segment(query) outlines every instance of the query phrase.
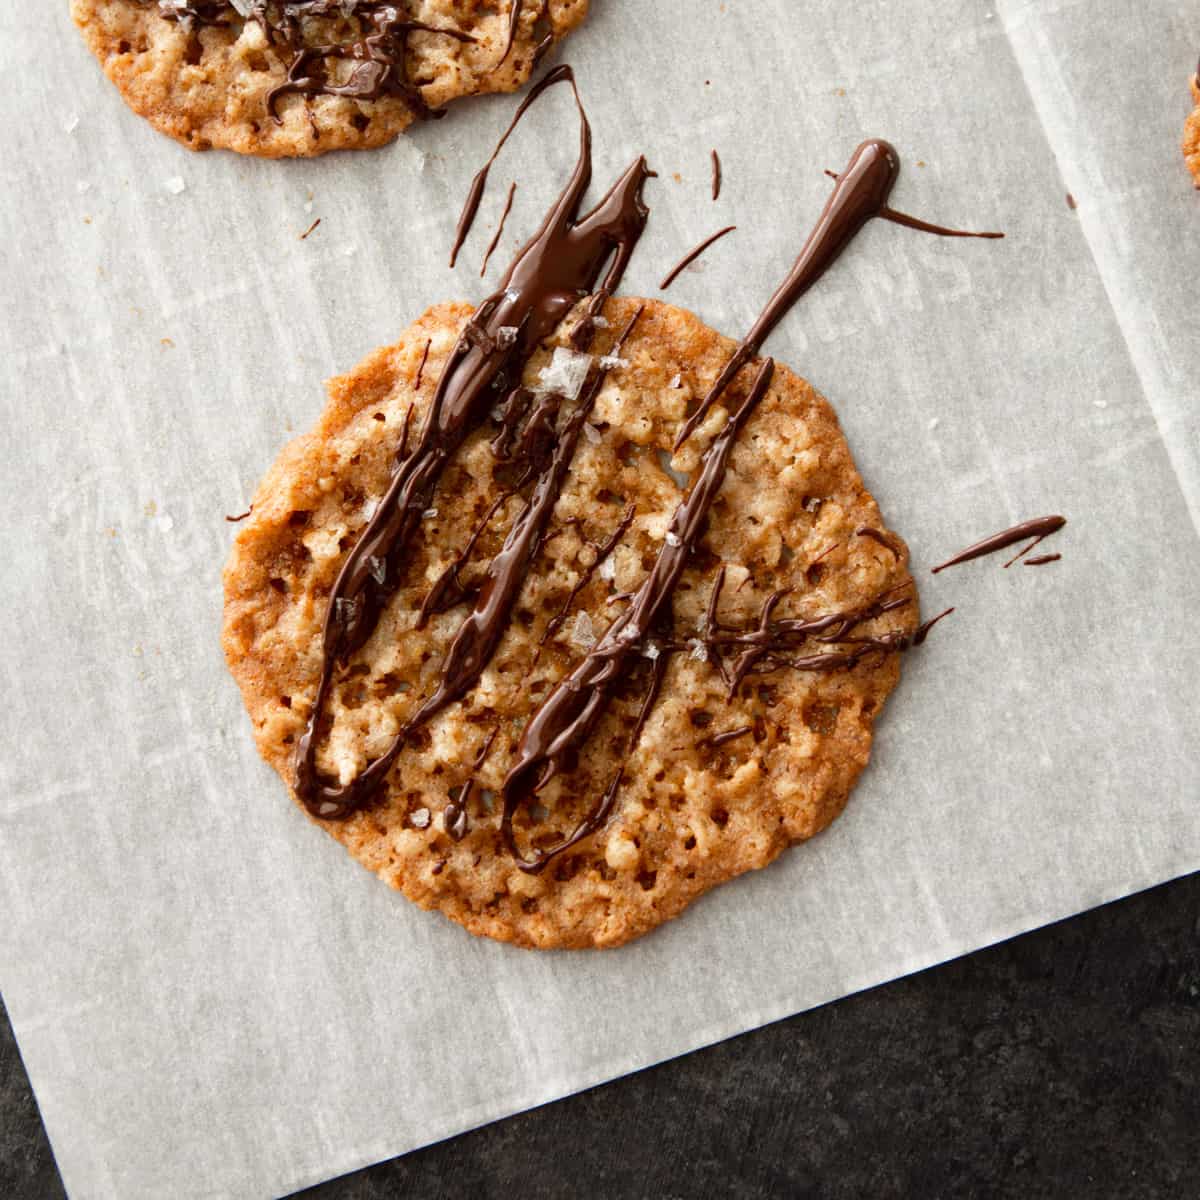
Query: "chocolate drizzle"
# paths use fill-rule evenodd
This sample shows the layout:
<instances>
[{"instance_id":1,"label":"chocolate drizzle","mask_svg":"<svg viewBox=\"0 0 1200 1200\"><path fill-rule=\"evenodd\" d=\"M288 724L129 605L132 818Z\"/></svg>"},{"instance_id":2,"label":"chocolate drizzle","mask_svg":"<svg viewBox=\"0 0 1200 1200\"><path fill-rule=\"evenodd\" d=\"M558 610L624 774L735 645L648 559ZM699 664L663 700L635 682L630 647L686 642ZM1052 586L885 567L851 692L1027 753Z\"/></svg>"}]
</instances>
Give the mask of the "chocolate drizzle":
<instances>
[{"instance_id":1,"label":"chocolate drizzle","mask_svg":"<svg viewBox=\"0 0 1200 1200\"><path fill-rule=\"evenodd\" d=\"M415 446L400 457L390 485L339 574L331 594L323 631L323 667L311 714L297 748L296 793L314 815L334 820L348 816L376 793L411 729L472 687L506 625L510 610L569 466L572 437L577 438L599 385L599 376L590 379L549 461L480 591L475 612L464 622L443 666L443 683L386 751L346 785L333 785L320 779L316 768L317 730L334 675L369 638L400 579L407 554L447 463L494 405L511 395L509 381L520 377L525 362L579 300L590 294L589 315L597 312L617 286L649 216L641 197L648 170L643 157L636 159L591 212L579 214L591 177L591 132L569 66L547 74L519 111L555 82L569 81L576 99L580 125L580 149L574 172L537 233L520 252L496 291L472 315L448 359Z\"/></svg>"},{"instance_id":2,"label":"chocolate drizzle","mask_svg":"<svg viewBox=\"0 0 1200 1200\"><path fill-rule=\"evenodd\" d=\"M720 158L715 147L711 152L712 184L711 189L712 199L714 202L718 200L720 195L722 183L722 166Z\"/></svg>"},{"instance_id":3,"label":"chocolate drizzle","mask_svg":"<svg viewBox=\"0 0 1200 1200\"><path fill-rule=\"evenodd\" d=\"M487 186L490 170L504 146L528 110L545 91L560 82L569 81L571 86L576 105L584 124L590 152L590 130L583 112L572 68L562 65L548 72L528 93L518 108L509 125L498 141L490 157L473 178L457 224L455 238L450 255L449 266L455 268L458 255L471 230Z\"/></svg>"},{"instance_id":4,"label":"chocolate drizzle","mask_svg":"<svg viewBox=\"0 0 1200 1200\"><path fill-rule=\"evenodd\" d=\"M750 390L705 452L695 481L674 515L658 557L626 610L611 623L592 650L560 681L526 723L503 789L502 835L519 868L531 873L541 871L551 859L600 827L611 813L621 778L621 770L575 831L557 844L523 853L514 836L513 819L521 804L548 784L591 734L610 702L617 682L634 659L653 646L648 640L652 628L666 617L674 589L703 530L711 507L721 487L736 438L770 386L775 364L768 357L758 367ZM674 445L679 448L756 354L770 332L792 306L836 260L870 218L882 214L899 171L899 158L889 143L874 138L858 146L793 267L716 380L696 413L686 422ZM910 633L890 633L868 638L850 634L858 624L911 601L902 597L882 597L859 612L833 614L807 622L771 622L773 609L786 592L780 591L766 601L757 631L742 635L748 642L730 669L720 664L732 693L748 674L781 669L822 672L851 669L869 656L896 652L921 643L944 613ZM819 633L826 632L824 640L853 644L853 648L794 658L784 654L783 647ZM717 634L716 610L725 573L722 566L715 583L705 633L705 654L710 654ZM654 679L661 683L668 646L653 643ZM644 705L638 732L647 720L655 688Z\"/></svg>"},{"instance_id":5,"label":"chocolate drizzle","mask_svg":"<svg viewBox=\"0 0 1200 1200\"><path fill-rule=\"evenodd\" d=\"M1064 527L1067 522L1065 516L1053 515L1027 521L978 542L932 569L932 573L936 574L949 567L1005 549L1027 539L1033 539L1027 547L1004 566L1008 566L1027 553L1040 541Z\"/></svg>"},{"instance_id":6,"label":"chocolate drizzle","mask_svg":"<svg viewBox=\"0 0 1200 1200\"><path fill-rule=\"evenodd\" d=\"M818 221L790 271L699 406L680 431L675 444L676 451L688 440L735 376L757 354L763 343L786 313L818 281L870 218L884 216L927 232L951 236L1004 236L999 234L975 235L944 229L895 213L886 205L899 174L900 162L896 150L884 139L869 139L858 146L843 173L834 177L837 183Z\"/></svg>"},{"instance_id":7,"label":"chocolate drizzle","mask_svg":"<svg viewBox=\"0 0 1200 1200\"><path fill-rule=\"evenodd\" d=\"M480 269L480 278L485 276L488 264L502 237L507 219L510 213L517 185L514 180L510 185L498 225L494 235L486 250Z\"/></svg>"},{"instance_id":8,"label":"chocolate drizzle","mask_svg":"<svg viewBox=\"0 0 1200 1200\"><path fill-rule=\"evenodd\" d=\"M416 443L409 451L407 420L391 484L334 583L323 632L323 666L313 706L297 749L295 791L313 814L326 819L344 819L374 796L409 736L476 686L509 623L608 370L643 312L638 309L606 357L592 362L576 397L515 387L531 355L581 300L588 300L569 340L578 351L591 346L602 307L618 284L649 216L640 196L649 173L644 158L636 160L590 213L579 215L591 175L590 128L570 68L560 67L546 75L524 101L469 190L453 252L460 250L485 192L489 167L531 103L553 84L569 81L579 114L580 150L574 172L536 235L524 246L496 292L476 309L447 360ZM883 214L899 165L889 144L874 139L859 146L795 265L710 389L702 411L730 392L730 417L708 446L645 579L593 646L557 684L525 724L503 785L500 836L520 868L531 873L603 826L614 810L624 774L621 764L576 829L553 845L521 850L513 823L519 808L573 761L630 674L648 659L651 669L623 763L633 754L654 708L673 654L684 651L715 665L734 694L746 678L775 671L838 672L919 644L945 612L911 632L860 635L863 625L914 600L896 588L853 610L782 619L774 614L787 589L768 596L756 623L746 629L722 624L718 612L726 568L718 569L699 636L676 636L671 629L673 594L704 531L740 435L769 390L776 365L770 357L757 364L748 385L736 379L785 312L840 255L869 218ZM520 476L492 507L423 606L423 616L473 599L450 642L436 686L384 753L343 786L321 780L316 765L317 733L334 676L367 641L400 581L402 568L447 463L493 411L502 424L492 450ZM475 587L458 577L485 527L508 499L522 496L501 547ZM465 836L479 759L443 814L443 828L454 841ZM581 589L626 532L635 515L629 510L546 633L560 627ZM712 739L718 745L755 731L747 726ZM697 424L695 415L681 433L681 442ZM888 543L866 526L858 533Z\"/></svg>"},{"instance_id":9,"label":"chocolate drizzle","mask_svg":"<svg viewBox=\"0 0 1200 1200\"><path fill-rule=\"evenodd\" d=\"M710 246L730 233L736 230L736 226L731 225L721 229L703 241L687 253L668 273L661 282L659 286L660 290L666 290L671 285L681 272L702 255Z\"/></svg>"},{"instance_id":10,"label":"chocolate drizzle","mask_svg":"<svg viewBox=\"0 0 1200 1200\"><path fill-rule=\"evenodd\" d=\"M261 27L269 43L290 56L286 80L267 92L266 109L277 125L283 123L276 109L279 98L288 94L341 96L368 102L391 96L401 97L418 116L440 116L425 103L418 85L409 81L405 70L409 35L422 31L469 44L477 39L461 30L433 25L412 18L399 0L360 0L351 7L342 0L257 0L237 7L229 0L136 0L144 6L155 5L163 18L181 24L195 37L196 27L235 27L252 20ZM310 42L304 22L323 18L327 23L352 21L357 32L345 41ZM351 64L340 80L335 74L335 63ZM510 42L515 33L515 16L510 25ZM520 0L515 5L519 17Z\"/></svg>"}]
</instances>

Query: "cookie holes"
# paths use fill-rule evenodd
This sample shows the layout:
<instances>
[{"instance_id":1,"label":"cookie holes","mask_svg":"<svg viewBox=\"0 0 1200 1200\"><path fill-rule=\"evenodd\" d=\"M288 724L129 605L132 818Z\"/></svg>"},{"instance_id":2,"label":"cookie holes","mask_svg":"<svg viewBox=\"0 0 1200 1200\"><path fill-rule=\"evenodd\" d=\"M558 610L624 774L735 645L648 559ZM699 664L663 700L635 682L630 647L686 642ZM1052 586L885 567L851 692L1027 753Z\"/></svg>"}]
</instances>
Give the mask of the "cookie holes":
<instances>
[{"instance_id":1,"label":"cookie holes","mask_svg":"<svg viewBox=\"0 0 1200 1200\"><path fill-rule=\"evenodd\" d=\"M371 117L360 111L354 114L350 119L350 123L358 132L363 133L369 128L371 121Z\"/></svg>"},{"instance_id":2,"label":"cookie holes","mask_svg":"<svg viewBox=\"0 0 1200 1200\"><path fill-rule=\"evenodd\" d=\"M710 820L717 826L723 829L728 825L729 819L729 813L724 807L714 807L709 814Z\"/></svg>"},{"instance_id":3,"label":"cookie holes","mask_svg":"<svg viewBox=\"0 0 1200 1200\"><path fill-rule=\"evenodd\" d=\"M376 412L372 414L373 420L380 422L386 422L386 415L381 412Z\"/></svg>"},{"instance_id":4,"label":"cookie holes","mask_svg":"<svg viewBox=\"0 0 1200 1200\"><path fill-rule=\"evenodd\" d=\"M811 702L803 710L803 721L812 732L822 735L827 735L835 733L840 706L817 702Z\"/></svg>"},{"instance_id":5,"label":"cookie holes","mask_svg":"<svg viewBox=\"0 0 1200 1200\"><path fill-rule=\"evenodd\" d=\"M554 877L556 882L563 883L571 881L579 873L584 861L580 856L577 855L559 859L555 866Z\"/></svg>"},{"instance_id":6,"label":"cookie holes","mask_svg":"<svg viewBox=\"0 0 1200 1200\"><path fill-rule=\"evenodd\" d=\"M287 517L287 524L293 528L303 528L308 526L312 515L310 511L300 510L295 510Z\"/></svg>"},{"instance_id":7,"label":"cookie holes","mask_svg":"<svg viewBox=\"0 0 1200 1200\"><path fill-rule=\"evenodd\" d=\"M638 466L641 452L640 448L633 441L625 440L621 444L617 451L617 457L623 467L634 468Z\"/></svg>"},{"instance_id":8,"label":"cookie holes","mask_svg":"<svg viewBox=\"0 0 1200 1200\"><path fill-rule=\"evenodd\" d=\"M278 593L282 595L286 595L288 590L285 581L281 578L272 576L269 580L270 587Z\"/></svg>"},{"instance_id":9,"label":"cookie holes","mask_svg":"<svg viewBox=\"0 0 1200 1200\"><path fill-rule=\"evenodd\" d=\"M246 63L250 70L256 72L263 73L271 71L270 64L265 54L260 51L251 51L245 57Z\"/></svg>"},{"instance_id":10,"label":"cookie holes","mask_svg":"<svg viewBox=\"0 0 1200 1200\"><path fill-rule=\"evenodd\" d=\"M292 699L289 695L284 695L279 698L280 704L284 707L290 709L292 706Z\"/></svg>"},{"instance_id":11,"label":"cookie holes","mask_svg":"<svg viewBox=\"0 0 1200 1200\"><path fill-rule=\"evenodd\" d=\"M636 877L638 883L644 891L650 891L655 888L657 879L657 872L653 871L641 871Z\"/></svg>"},{"instance_id":12,"label":"cookie holes","mask_svg":"<svg viewBox=\"0 0 1200 1200\"><path fill-rule=\"evenodd\" d=\"M692 725L697 728L704 729L708 728L713 722L713 714L703 709L698 710L694 709L689 711L689 719Z\"/></svg>"},{"instance_id":13,"label":"cookie holes","mask_svg":"<svg viewBox=\"0 0 1200 1200\"><path fill-rule=\"evenodd\" d=\"M687 852L695 849L697 842L694 835L690 835L683 841L683 847Z\"/></svg>"},{"instance_id":14,"label":"cookie holes","mask_svg":"<svg viewBox=\"0 0 1200 1200\"><path fill-rule=\"evenodd\" d=\"M810 565L805 572L805 576L810 586L818 586L827 573L827 569L824 563L818 562Z\"/></svg>"}]
</instances>

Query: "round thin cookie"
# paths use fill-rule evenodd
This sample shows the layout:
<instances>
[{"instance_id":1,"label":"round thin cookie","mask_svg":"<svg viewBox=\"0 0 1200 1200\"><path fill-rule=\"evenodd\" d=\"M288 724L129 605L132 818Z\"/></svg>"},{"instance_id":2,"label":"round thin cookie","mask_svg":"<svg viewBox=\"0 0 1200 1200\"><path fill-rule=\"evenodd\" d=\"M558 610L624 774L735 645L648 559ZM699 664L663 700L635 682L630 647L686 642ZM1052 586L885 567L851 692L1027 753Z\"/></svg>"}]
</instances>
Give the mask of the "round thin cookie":
<instances>
[{"instance_id":1,"label":"round thin cookie","mask_svg":"<svg viewBox=\"0 0 1200 1200\"><path fill-rule=\"evenodd\" d=\"M343 821L318 821L362 863L424 908L438 909L476 934L539 948L617 946L675 916L701 894L819 832L838 815L869 756L873 724L899 675L898 654L874 652L841 671L762 667L729 693L739 643L767 622L869 611L886 597L911 599L853 627L827 626L793 656L847 649L855 639L912 633L919 618L905 544L886 528L856 469L832 408L808 384L782 366L736 442L704 535L674 593L670 620L643 649L576 761L517 811L513 833L523 849L554 845L582 821L622 768L609 821L536 872L520 869L501 833L500 793L523 725L547 694L592 645L653 565L690 479L750 383L736 382L674 459L669 452L681 424L727 361L734 345L685 311L656 301L610 300L592 351L608 371L515 613L476 688L410 735L372 804ZM224 647L264 758L293 786L295 751L310 715L322 667L322 626L335 578L390 479L407 423L416 432L471 307L447 304L427 311L400 339L329 385L329 403L314 430L290 443L263 481L225 569ZM486 521L458 577L468 597L523 502L519 492L496 504L509 485L493 451L500 413L470 436L446 471L406 563L405 575L372 635L334 676L319 724L317 762L323 777L347 782L384 751L439 681L444 657L470 600L435 614L419 628L421 604ZM525 368L525 386L537 387L556 347L567 346L569 320ZM661 693L631 747L648 682L665 657ZM726 642L718 647L708 617L717 579L723 580L714 616ZM640 307L640 315L615 355L613 343ZM453 802L466 816L447 830L447 809Z\"/></svg>"},{"instance_id":2,"label":"round thin cookie","mask_svg":"<svg viewBox=\"0 0 1200 1200\"><path fill-rule=\"evenodd\" d=\"M389 143L415 120L462 96L516 90L527 81L540 55L584 20L589 0L305 0L72 0L72 15L104 69L131 108L160 130L192 149L222 148L264 157L308 157L339 149L365 149Z\"/></svg>"}]
</instances>

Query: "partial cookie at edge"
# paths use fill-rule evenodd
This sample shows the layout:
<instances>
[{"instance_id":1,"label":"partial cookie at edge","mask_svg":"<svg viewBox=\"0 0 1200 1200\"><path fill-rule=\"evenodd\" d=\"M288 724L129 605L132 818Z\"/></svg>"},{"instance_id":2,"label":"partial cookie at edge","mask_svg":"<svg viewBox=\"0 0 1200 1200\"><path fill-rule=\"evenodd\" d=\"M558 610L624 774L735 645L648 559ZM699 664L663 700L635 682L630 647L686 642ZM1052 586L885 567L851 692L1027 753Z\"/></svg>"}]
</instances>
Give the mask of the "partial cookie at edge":
<instances>
[{"instance_id":1,"label":"partial cookie at edge","mask_svg":"<svg viewBox=\"0 0 1200 1200\"><path fill-rule=\"evenodd\" d=\"M393 141L416 117L411 105L396 95L369 102L334 96L284 96L277 107L283 124L276 124L266 109L266 96L287 77L288 61L269 43L257 22L246 21L235 39L234 32L205 26L190 34L185 24L163 18L154 6L127 0L72 0L71 12L89 46L130 107L159 130L192 149L223 148L261 157L308 157L339 149L368 149ZM422 32L412 33L406 67L424 102L434 110L462 96L517 90L527 81L535 65L535 54L544 26L555 43L584 21L590 0L549 0L523 8L511 50L505 55L509 7L480 0L418 0L413 14L430 25L455 27L477 38L473 45Z\"/></svg>"}]
</instances>

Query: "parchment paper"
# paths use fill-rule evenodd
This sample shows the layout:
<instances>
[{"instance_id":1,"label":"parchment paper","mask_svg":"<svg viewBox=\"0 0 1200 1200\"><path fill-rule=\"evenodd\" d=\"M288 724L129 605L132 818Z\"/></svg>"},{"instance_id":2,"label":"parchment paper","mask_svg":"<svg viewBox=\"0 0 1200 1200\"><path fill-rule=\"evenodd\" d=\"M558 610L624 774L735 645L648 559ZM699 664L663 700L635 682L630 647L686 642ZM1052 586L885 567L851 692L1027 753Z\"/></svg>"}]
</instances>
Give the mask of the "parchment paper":
<instances>
[{"instance_id":1,"label":"parchment paper","mask_svg":"<svg viewBox=\"0 0 1200 1200\"><path fill-rule=\"evenodd\" d=\"M391 339L430 302L486 294L474 272L511 177L522 181L504 248L527 236L573 157L576 127L565 94L547 100L505 156L457 276L444 263L467 180L514 108L512 97L467 103L384 151L287 164L188 154L127 112L72 30L63 0L0 9L3 305L3 786L0 790L2 988L67 1187L75 1197L260 1196L287 1191L526 1108L1200 867L1196 752L1200 345L1196 334L1200 206L1176 149L1200 30L1192 0L892 3L831 0L594 0L594 18L567 46L595 125L598 184L644 150L661 174L650 190L653 218L624 290L647 295L681 252L726 222L740 227L668 293L731 335L742 332L792 258L851 148L868 133L891 137L908 164L894 202L929 219L1008 231L1004 243L940 241L877 221L769 344L831 398L887 519L911 541L928 612L953 602L959 612L907 666L847 815L818 840L700 902L682 919L618 953L537 955L478 940L390 892L299 816L257 754L218 646L221 571L236 514L286 439L316 418L324 380ZM931 562L1017 520L1057 510L1070 516L1054 567L1003 571L995 558L930 579ZM709 200L708 152L715 145L726 163L724 196Z\"/></svg>"}]
</instances>

